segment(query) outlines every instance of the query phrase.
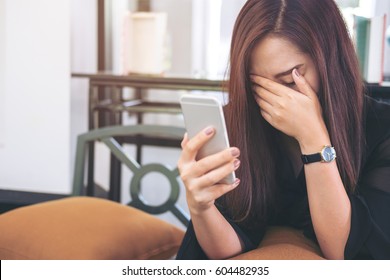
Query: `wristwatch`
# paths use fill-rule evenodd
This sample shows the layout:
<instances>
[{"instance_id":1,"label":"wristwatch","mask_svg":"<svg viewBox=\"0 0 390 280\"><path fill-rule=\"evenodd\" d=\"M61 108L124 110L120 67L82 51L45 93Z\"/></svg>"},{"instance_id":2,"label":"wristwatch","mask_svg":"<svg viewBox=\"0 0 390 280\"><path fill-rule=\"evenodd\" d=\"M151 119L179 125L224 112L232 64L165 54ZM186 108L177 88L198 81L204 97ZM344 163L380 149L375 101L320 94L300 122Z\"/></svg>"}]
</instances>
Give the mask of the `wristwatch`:
<instances>
[{"instance_id":1,"label":"wristwatch","mask_svg":"<svg viewBox=\"0 0 390 280\"><path fill-rule=\"evenodd\" d=\"M302 155L301 157L304 164L307 164L317 162L323 162L328 163L333 161L336 157L336 152L334 148L334 147L327 145L328 146L324 146L322 150L318 153L307 155Z\"/></svg>"}]
</instances>

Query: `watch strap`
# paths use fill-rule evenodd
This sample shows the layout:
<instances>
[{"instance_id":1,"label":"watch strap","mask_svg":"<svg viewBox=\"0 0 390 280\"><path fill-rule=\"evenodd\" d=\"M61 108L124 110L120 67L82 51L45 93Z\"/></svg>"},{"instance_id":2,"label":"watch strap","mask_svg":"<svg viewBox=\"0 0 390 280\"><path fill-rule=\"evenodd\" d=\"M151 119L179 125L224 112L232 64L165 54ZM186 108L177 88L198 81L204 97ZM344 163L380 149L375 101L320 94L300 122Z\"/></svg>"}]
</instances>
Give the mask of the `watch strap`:
<instances>
[{"instance_id":1,"label":"watch strap","mask_svg":"<svg viewBox=\"0 0 390 280\"><path fill-rule=\"evenodd\" d=\"M318 162L322 161L322 158L321 153L316 153L314 154L306 155L302 155L301 157L304 164L315 163L313 162Z\"/></svg>"}]
</instances>

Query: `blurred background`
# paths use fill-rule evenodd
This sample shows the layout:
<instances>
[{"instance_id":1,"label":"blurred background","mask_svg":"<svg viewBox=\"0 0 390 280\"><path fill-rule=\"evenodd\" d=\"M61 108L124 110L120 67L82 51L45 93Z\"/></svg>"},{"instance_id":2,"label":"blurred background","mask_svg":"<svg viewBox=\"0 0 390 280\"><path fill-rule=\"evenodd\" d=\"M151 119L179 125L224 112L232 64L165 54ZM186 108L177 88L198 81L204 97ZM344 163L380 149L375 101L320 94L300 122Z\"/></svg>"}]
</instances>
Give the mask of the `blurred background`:
<instances>
[{"instance_id":1,"label":"blurred background","mask_svg":"<svg viewBox=\"0 0 390 280\"><path fill-rule=\"evenodd\" d=\"M163 38L162 44L157 50L162 52L162 60L158 70L161 77L187 77L193 79L223 80L226 76L231 35L235 19L245 0L109 0L0 0L0 190L34 192L53 194L69 194L71 190L77 134L88 131L88 104L89 82L87 78L71 75L76 73L93 74L103 71L116 75L127 75L129 71L137 72L134 57L129 59L133 32L132 14L141 12L165 15ZM380 16L384 13L390 14L390 0L337 0L352 34L354 28L353 15L357 13L366 17ZM97 170L95 177L97 184L106 190L109 183L109 152L103 147L97 146L95 162ZM170 165L175 166L181 149L175 148L146 147L143 155L145 163L163 159ZM152 174L147 177L145 185L162 185L158 192L153 188L144 190L145 196L153 203L158 204L166 198L167 187L161 174ZM183 126L183 121L180 115L149 114L142 120L146 123L167 124ZM146 98L176 103L183 91L151 90L146 93ZM121 177L122 185L121 201L126 202L130 199L128 187L131 174L124 170ZM384 76L390 74L389 43L385 47ZM131 124L135 118L130 114L123 114L123 124ZM134 154L134 146L128 144L127 151ZM182 191L180 202L186 208ZM129 88L127 95L133 94Z\"/></svg>"}]
</instances>

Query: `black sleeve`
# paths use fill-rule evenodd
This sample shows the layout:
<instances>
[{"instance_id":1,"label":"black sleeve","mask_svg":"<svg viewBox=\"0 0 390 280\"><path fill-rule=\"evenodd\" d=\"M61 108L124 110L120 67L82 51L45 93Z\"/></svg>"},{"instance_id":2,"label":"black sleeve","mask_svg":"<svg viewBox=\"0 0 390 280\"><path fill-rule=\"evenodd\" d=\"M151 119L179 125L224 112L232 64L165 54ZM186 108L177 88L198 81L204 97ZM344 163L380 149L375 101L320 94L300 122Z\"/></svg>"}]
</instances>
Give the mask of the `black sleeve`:
<instances>
[{"instance_id":1,"label":"black sleeve","mask_svg":"<svg viewBox=\"0 0 390 280\"><path fill-rule=\"evenodd\" d=\"M350 196L352 210L350 234L346 246L344 254L346 259L352 259L357 258L365 252L365 254L375 259L390 259L390 132L387 137L378 144L369 156L364 168L357 188L357 192Z\"/></svg>"},{"instance_id":2,"label":"black sleeve","mask_svg":"<svg viewBox=\"0 0 390 280\"><path fill-rule=\"evenodd\" d=\"M181 260L207 260L208 258L199 244L197 240L193 225L191 220L186 232L182 243L177 254L176 259ZM227 220L233 228L243 243L244 247L243 252L247 252L248 251L256 248L264 235L264 232L260 231L247 231L243 229L235 223L225 216Z\"/></svg>"}]
</instances>

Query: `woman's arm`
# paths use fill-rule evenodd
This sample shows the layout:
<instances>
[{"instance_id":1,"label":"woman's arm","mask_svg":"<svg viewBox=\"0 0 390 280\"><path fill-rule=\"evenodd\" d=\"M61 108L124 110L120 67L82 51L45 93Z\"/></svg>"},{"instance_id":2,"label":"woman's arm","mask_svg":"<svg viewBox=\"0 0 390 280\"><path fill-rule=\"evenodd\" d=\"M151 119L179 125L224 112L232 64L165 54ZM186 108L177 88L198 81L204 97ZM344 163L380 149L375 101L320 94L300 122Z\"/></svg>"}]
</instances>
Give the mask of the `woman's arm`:
<instances>
[{"instance_id":1,"label":"woman's arm","mask_svg":"<svg viewBox=\"0 0 390 280\"><path fill-rule=\"evenodd\" d=\"M197 239L205 254L211 259L225 259L237 255L243 251L243 246L236 232L214 205L200 214L191 214L191 217Z\"/></svg>"},{"instance_id":2,"label":"woman's arm","mask_svg":"<svg viewBox=\"0 0 390 280\"><path fill-rule=\"evenodd\" d=\"M336 162L335 161L328 163L318 162L304 165L310 212L315 233L324 256L329 259L344 259L344 251L350 230L351 218L351 205L339 173ZM312 154L320 151L323 145L331 145L329 139L325 136L313 137L314 143L324 143L319 145L313 144L300 143L302 154Z\"/></svg>"},{"instance_id":3,"label":"woman's arm","mask_svg":"<svg viewBox=\"0 0 390 280\"><path fill-rule=\"evenodd\" d=\"M277 129L297 140L300 146L302 154L318 153L323 146L331 144L327 129L323 120L321 107L316 94L301 74L295 69L292 74L295 84L295 90L259 76L252 76L256 93L255 98L260 107L260 111L265 120ZM351 208L349 200L340 177L336 162L326 163L311 163L304 166L306 179L310 211L315 233L324 256L330 259L344 259L344 251L350 230L351 214Z\"/></svg>"},{"instance_id":4,"label":"woman's arm","mask_svg":"<svg viewBox=\"0 0 390 280\"><path fill-rule=\"evenodd\" d=\"M233 256L242 252L242 248L241 242L236 232L225 218L216 207L214 203L216 199L238 186L239 180L230 185L226 184L219 184L218 182L227 175L238 168L240 163L238 159L239 151L237 148L231 148L197 161L196 156L199 150L206 142L212 138L215 132L213 128L209 127L204 130L190 140L185 136L182 142L182 153L178 163L180 174L186 188L186 197L194 229L198 242L207 256L212 259L223 259Z\"/></svg>"}]
</instances>

